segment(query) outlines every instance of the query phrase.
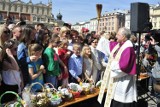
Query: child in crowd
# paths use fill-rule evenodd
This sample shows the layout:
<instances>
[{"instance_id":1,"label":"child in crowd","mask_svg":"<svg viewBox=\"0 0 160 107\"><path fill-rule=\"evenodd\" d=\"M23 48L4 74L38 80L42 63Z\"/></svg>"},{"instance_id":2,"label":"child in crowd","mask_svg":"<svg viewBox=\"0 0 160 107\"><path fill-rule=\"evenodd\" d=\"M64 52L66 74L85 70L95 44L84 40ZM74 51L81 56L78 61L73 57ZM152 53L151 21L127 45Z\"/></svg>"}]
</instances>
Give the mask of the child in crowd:
<instances>
[{"instance_id":1,"label":"child in crowd","mask_svg":"<svg viewBox=\"0 0 160 107\"><path fill-rule=\"evenodd\" d=\"M43 57L45 64L46 69L47 73L46 71L45 81L48 83L52 83L56 89L58 86L58 79L59 79L60 81L61 77L61 73L60 66L61 64L64 68L64 71L67 72L67 68L64 64L59 58L54 49L54 47L57 47L57 45L59 38L58 36L52 36L52 37L49 41L48 47L46 48L43 54ZM57 76L58 78L57 80Z\"/></svg>"},{"instance_id":2,"label":"child in crowd","mask_svg":"<svg viewBox=\"0 0 160 107\"><path fill-rule=\"evenodd\" d=\"M68 65L69 71L71 75L70 78L70 82L73 82L77 83L82 81L82 70L83 60L81 54L80 56L81 48L80 44L73 44L73 53L71 57L69 59Z\"/></svg>"},{"instance_id":3,"label":"child in crowd","mask_svg":"<svg viewBox=\"0 0 160 107\"><path fill-rule=\"evenodd\" d=\"M68 66L68 62L70 55L71 57L71 52L67 49L68 45L68 40L62 40L59 46L58 53L59 57L66 66ZM66 73L63 68L64 67L61 67L62 73L62 87L67 87L68 85L68 79L69 75L68 74L68 70Z\"/></svg>"},{"instance_id":4,"label":"child in crowd","mask_svg":"<svg viewBox=\"0 0 160 107\"><path fill-rule=\"evenodd\" d=\"M42 84L43 85L44 83L43 74L45 74L46 70L45 70L41 56L42 55L43 47L40 45L36 43L34 44L30 44L28 48L29 57L30 56L34 55L35 56L34 60L30 60L32 61L28 64L28 68L30 79L30 83L33 83L38 82ZM33 88L36 92L37 91L41 90L42 87L38 85L34 85Z\"/></svg>"},{"instance_id":5,"label":"child in crowd","mask_svg":"<svg viewBox=\"0 0 160 107\"><path fill-rule=\"evenodd\" d=\"M88 45L84 45L86 46L83 46L82 51L83 63L83 67L84 79L88 81L86 82L93 82L93 76L92 78L93 73L93 69L94 63L91 51L91 49Z\"/></svg>"}]
</instances>

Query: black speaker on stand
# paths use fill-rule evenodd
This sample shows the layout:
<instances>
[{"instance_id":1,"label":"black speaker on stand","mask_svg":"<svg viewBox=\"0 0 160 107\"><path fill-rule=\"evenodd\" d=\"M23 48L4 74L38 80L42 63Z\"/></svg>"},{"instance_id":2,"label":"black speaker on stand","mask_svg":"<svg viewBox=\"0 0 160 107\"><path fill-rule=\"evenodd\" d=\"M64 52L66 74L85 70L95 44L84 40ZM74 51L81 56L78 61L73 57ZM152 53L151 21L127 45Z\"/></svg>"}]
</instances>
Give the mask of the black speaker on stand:
<instances>
[{"instance_id":1,"label":"black speaker on stand","mask_svg":"<svg viewBox=\"0 0 160 107\"><path fill-rule=\"evenodd\" d=\"M152 29L152 24L148 21L150 20L149 13L149 4L145 3L138 2L134 3L131 3L131 16L130 29L134 34L138 34L136 33L140 34L138 36L138 43L137 58L137 86L141 92L142 91L145 92L147 95L149 97L156 103L156 101L151 97L149 96L151 95L148 95L147 91L149 90L145 88L141 86L140 82L139 82L138 78L140 74L140 70L141 66L140 61L140 45L141 33L145 33L149 31L150 31L151 27Z\"/></svg>"},{"instance_id":2,"label":"black speaker on stand","mask_svg":"<svg viewBox=\"0 0 160 107\"><path fill-rule=\"evenodd\" d=\"M132 32L142 33L147 31L145 30L148 30L149 20L150 20L149 15L149 4L145 3L135 2L137 3L131 3L131 21L130 28Z\"/></svg>"}]
</instances>

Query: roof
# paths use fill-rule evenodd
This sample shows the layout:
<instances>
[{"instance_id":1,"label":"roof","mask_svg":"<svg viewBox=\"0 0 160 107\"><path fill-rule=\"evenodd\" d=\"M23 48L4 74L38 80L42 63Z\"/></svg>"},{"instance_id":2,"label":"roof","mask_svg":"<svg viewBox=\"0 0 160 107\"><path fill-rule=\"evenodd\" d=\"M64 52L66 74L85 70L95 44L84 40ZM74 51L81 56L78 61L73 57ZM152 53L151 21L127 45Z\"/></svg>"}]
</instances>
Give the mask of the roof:
<instances>
[{"instance_id":1,"label":"roof","mask_svg":"<svg viewBox=\"0 0 160 107\"><path fill-rule=\"evenodd\" d=\"M26 3L20 0L16 0L18 1L12 1L12 3L19 3L24 4Z\"/></svg>"},{"instance_id":2,"label":"roof","mask_svg":"<svg viewBox=\"0 0 160 107\"><path fill-rule=\"evenodd\" d=\"M43 6L48 6L44 4L43 5L42 1L39 1L41 2L34 5Z\"/></svg>"}]
</instances>

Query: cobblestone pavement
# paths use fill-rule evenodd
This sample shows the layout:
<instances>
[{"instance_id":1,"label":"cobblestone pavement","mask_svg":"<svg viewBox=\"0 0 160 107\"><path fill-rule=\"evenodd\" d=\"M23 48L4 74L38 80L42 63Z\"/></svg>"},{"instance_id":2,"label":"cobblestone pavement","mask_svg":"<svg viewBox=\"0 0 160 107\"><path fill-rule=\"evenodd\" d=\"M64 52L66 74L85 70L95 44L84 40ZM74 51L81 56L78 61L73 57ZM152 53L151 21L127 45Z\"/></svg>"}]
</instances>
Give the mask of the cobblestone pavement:
<instances>
[{"instance_id":1,"label":"cobblestone pavement","mask_svg":"<svg viewBox=\"0 0 160 107\"><path fill-rule=\"evenodd\" d=\"M150 92L146 92L148 93L145 93L141 95L139 95L138 100L138 107L157 107L156 101L156 97L153 96L153 94L152 96Z\"/></svg>"}]
</instances>

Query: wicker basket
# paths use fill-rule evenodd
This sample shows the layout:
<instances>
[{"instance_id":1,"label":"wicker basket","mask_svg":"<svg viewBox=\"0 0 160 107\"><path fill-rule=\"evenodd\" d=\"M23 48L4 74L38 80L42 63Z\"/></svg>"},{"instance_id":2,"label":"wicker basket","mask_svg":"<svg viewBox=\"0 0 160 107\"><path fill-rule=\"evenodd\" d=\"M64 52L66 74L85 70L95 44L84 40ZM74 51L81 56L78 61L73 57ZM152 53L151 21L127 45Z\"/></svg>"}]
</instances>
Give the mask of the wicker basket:
<instances>
[{"instance_id":1,"label":"wicker basket","mask_svg":"<svg viewBox=\"0 0 160 107\"><path fill-rule=\"evenodd\" d=\"M63 89L59 88L58 91L61 96L62 99L65 103L65 101L69 101L73 100L73 95L69 89L67 88L61 88Z\"/></svg>"},{"instance_id":2,"label":"wicker basket","mask_svg":"<svg viewBox=\"0 0 160 107\"><path fill-rule=\"evenodd\" d=\"M35 94L31 93L31 96L30 94L31 98L31 103L33 104L30 104L34 107L46 107L50 105L50 101L48 97L47 96L46 90L45 89L41 83L38 82L32 83L30 86L29 90L30 92L33 86L38 84L39 85L42 87L42 92L39 92Z\"/></svg>"},{"instance_id":3,"label":"wicker basket","mask_svg":"<svg viewBox=\"0 0 160 107\"><path fill-rule=\"evenodd\" d=\"M79 85L75 83L70 83L69 86L69 90L73 95L74 98L76 98L80 97L82 91L82 87Z\"/></svg>"},{"instance_id":4,"label":"wicker basket","mask_svg":"<svg viewBox=\"0 0 160 107\"><path fill-rule=\"evenodd\" d=\"M54 84L49 83L46 83L43 85L47 87L45 87L47 92L52 92L56 93L57 91L57 89L52 85Z\"/></svg>"},{"instance_id":5,"label":"wicker basket","mask_svg":"<svg viewBox=\"0 0 160 107\"><path fill-rule=\"evenodd\" d=\"M10 106L19 107L23 107L22 101L23 102L19 95L16 93L12 91L7 91L1 95L0 98L0 107L12 107ZM7 94L12 94L16 96L17 98L17 100L16 101L12 101L5 104L1 104L2 97Z\"/></svg>"},{"instance_id":6,"label":"wicker basket","mask_svg":"<svg viewBox=\"0 0 160 107\"><path fill-rule=\"evenodd\" d=\"M62 101L61 96L57 93L57 89L54 88L53 84L49 83L47 83L46 82L45 87L47 91L47 96L49 99L51 103L51 106L58 106Z\"/></svg>"},{"instance_id":7,"label":"wicker basket","mask_svg":"<svg viewBox=\"0 0 160 107\"><path fill-rule=\"evenodd\" d=\"M80 84L82 86L83 90L81 94L84 95L86 95L94 93L95 83L94 82L90 83L89 83L86 81L84 81L84 82Z\"/></svg>"}]
</instances>

